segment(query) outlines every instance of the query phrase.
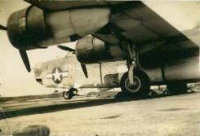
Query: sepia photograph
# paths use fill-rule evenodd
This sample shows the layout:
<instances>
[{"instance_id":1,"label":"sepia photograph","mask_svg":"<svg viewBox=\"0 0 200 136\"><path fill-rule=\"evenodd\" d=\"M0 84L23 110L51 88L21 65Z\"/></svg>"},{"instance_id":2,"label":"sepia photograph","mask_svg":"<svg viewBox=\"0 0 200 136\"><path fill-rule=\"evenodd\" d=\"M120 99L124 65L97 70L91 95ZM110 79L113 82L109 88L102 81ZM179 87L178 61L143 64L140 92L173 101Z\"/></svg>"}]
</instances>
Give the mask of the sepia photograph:
<instances>
[{"instance_id":1,"label":"sepia photograph","mask_svg":"<svg viewBox=\"0 0 200 136\"><path fill-rule=\"evenodd\" d=\"M196 0L119 0L6 0L0 0L0 136L200 136L200 20L200 1Z\"/></svg>"}]
</instances>

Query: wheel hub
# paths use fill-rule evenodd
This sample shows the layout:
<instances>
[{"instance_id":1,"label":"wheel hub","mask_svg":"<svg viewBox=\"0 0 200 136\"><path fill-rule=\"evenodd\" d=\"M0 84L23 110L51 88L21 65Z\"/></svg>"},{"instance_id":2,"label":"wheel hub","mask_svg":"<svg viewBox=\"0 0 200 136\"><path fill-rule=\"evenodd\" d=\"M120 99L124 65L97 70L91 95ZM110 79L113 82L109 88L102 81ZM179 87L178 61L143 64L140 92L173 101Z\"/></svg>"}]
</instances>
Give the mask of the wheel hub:
<instances>
[{"instance_id":1,"label":"wheel hub","mask_svg":"<svg viewBox=\"0 0 200 136\"><path fill-rule=\"evenodd\" d=\"M135 76L134 75L134 79L133 82L134 80L133 84L131 83L130 82L128 78L127 78L125 82L125 86L130 93L135 93L139 91L141 87L141 82L139 78Z\"/></svg>"}]
</instances>

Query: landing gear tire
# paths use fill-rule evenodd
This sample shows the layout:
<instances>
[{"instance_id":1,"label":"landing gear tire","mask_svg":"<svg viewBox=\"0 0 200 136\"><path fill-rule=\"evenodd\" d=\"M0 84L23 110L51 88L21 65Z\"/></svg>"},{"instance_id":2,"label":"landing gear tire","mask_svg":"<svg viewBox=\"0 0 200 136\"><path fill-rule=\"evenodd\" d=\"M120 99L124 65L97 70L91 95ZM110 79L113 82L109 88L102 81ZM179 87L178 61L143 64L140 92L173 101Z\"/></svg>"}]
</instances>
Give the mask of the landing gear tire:
<instances>
[{"instance_id":1,"label":"landing gear tire","mask_svg":"<svg viewBox=\"0 0 200 136\"><path fill-rule=\"evenodd\" d=\"M187 88L188 90L187 85L186 83L171 83L167 85L167 93L170 95L175 95L187 93Z\"/></svg>"},{"instance_id":2,"label":"landing gear tire","mask_svg":"<svg viewBox=\"0 0 200 136\"><path fill-rule=\"evenodd\" d=\"M73 97L73 96L77 95L78 91L76 88L71 88L67 91L64 91L63 94L63 98L66 99L72 99Z\"/></svg>"},{"instance_id":3,"label":"landing gear tire","mask_svg":"<svg viewBox=\"0 0 200 136\"><path fill-rule=\"evenodd\" d=\"M124 93L129 94L133 96L133 97L142 98L147 98L149 96L150 88L150 81L148 77L143 71L136 69L134 69L134 77L133 75L134 81L134 85L130 85L129 80L128 73L125 73L122 77L120 82L120 86L123 94Z\"/></svg>"}]
</instances>

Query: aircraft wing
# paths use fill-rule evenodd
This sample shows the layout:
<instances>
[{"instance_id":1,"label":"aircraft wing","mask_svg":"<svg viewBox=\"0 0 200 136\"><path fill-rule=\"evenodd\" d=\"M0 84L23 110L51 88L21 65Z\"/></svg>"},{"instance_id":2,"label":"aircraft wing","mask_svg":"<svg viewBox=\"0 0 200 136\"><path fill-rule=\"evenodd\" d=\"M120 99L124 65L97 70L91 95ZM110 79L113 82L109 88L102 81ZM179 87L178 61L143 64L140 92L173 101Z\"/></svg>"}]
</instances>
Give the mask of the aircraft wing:
<instances>
[{"instance_id":1,"label":"aircraft wing","mask_svg":"<svg viewBox=\"0 0 200 136\"><path fill-rule=\"evenodd\" d=\"M31 4L46 10L50 10L52 11L59 10L70 9L86 7L92 7L109 6L114 5L120 3L124 3L124 1L120 1L104 0L106 1L102 0L98 1L94 0L86 1L88 0L81 0L83 1L75 0L74 1L68 0L70 1L66 0L63 1L59 0L24 0L27 2Z\"/></svg>"},{"instance_id":2,"label":"aircraft wing","mask_svg":"<svg viewBox=\"0 0 200 136\"><path fill-rule=\"evenodd\" d=\"M141 61L144 65L150 65L153 67L162 63L178 60L176 59L182 59L199 54L199 46L198 42L200 37L198 38L199 33L196 28L189 31L182 32L178 30L169 23L146 5L141 2L135 2L129 8L125 9L118 13L112 15L109 24L93 35L98 38L108 43L113 44L119 44L119 39L126 39L132 41L135 45L140 55ZM196 37L196 41L192 41L190 38L195 35ZM117 35L113 35L113 32L117 33Z\"/></svg>"},{"instance_id":3,"label":"aircraft wing","mask_svg":"<svg viewBox=\"0 0 200 136\"><path fill-rule=\"evenodd\" d=\"M91 34L108 44L113 44L120 45L120 41L130 41L135 45L140 57L140 62L151 66L158 65L164 62L174 61L178 59L183 59L187 57L194 56L199 54L200 38L200 32L198 27L185 31L184 32L179 30L170 23L151 8L149 6L146 2L136 1L80 1L75 1L43 0L24 0L44 10L55 10L74 9L104 7L109 7L111 10L111 12L108 24L104 26L98 31ZM157 5L159 6L159 2ZM186 22L189 20L185 20Z\"/></svg>"}]
</instances>

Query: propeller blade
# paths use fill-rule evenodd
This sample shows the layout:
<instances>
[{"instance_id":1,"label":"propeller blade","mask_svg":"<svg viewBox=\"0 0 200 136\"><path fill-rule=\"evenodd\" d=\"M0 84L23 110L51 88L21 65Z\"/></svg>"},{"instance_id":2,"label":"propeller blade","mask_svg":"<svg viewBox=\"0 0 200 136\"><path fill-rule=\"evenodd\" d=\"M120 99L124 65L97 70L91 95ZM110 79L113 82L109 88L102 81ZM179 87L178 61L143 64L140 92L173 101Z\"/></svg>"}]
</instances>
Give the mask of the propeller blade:
<instances>
[{"instance_id":1,"label":"propeller blade","mask_svg":"<svg viewBox=\"0 0 200 136\"><path fill-rule=\"evenodd\" d=\"M19 50L20 55L27 70L29 73L31 70L28 56L25 50Z\"/></svg>"},{"instance_id":2,"label":"propeller blade","mask_svg":"<svg viewBox=\"0 0 200 136\"><path fill-rule=\"evenodd\" d=\"M0 30L7 30L7 27L6 27L2 25L0 25Z\"/></svg>"},{"instance_id":3,"label":"propeller blade","mask_svg":"<svg viewBox=\"0 0 200 136\"><path fill-rule=\"evenodd\" d=\"M72 49L72 48L60 45L58 45L58 49L59 48L63 50L71 52L75 52L75 49Z\"/></svg>"},{"instance_id":4,"label":"propeller blade","mask_svg":"<svg viewBox=\"0 0 200 136\"><path fill-rule=\"evenodd\" d=\"M85 64L81 63L81 66L84 74L86 78L88 78L88 74L87 69Z\"/></svg>"}]
</instances>

